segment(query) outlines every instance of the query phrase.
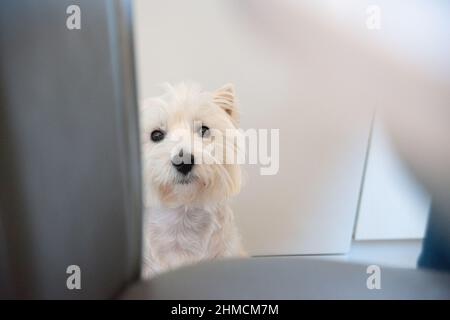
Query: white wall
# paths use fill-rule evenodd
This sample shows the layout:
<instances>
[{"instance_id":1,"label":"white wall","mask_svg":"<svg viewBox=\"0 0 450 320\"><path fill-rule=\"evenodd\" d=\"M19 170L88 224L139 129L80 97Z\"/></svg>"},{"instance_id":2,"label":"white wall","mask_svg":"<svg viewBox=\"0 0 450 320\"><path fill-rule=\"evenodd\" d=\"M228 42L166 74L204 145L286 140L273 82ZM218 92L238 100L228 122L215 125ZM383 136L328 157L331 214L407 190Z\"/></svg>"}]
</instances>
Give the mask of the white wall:
<instances>
[{"instance_id":1,"label":"white wall","mask_svg":"<svg viewBox=\"0 0 450 320\"><path fill-rule=\"evenodd\" d=\"M257 165L246 165L247 181L241 194L234 200L233 205L246 247L251 254L273 254L340 253L348 251L354 226L373 109L381 107L394 111L394 122L399 145L417 167L423 164L436 176L436 165L429 165L428 146L440 148L435 135L427 135L423 114L430 108L448 105L448 72L449 68L448 19L444 12L448 4L436 1L376 1L381 10L381 29L377 31L366 29L367 6L375 4L368 0L280 1L276 2L257 0L242 1L220 0L135 0L135 38L140 98L159 94L158 84L167 81L195 80L211 91L228 82L234 82L240 100L242 128L280 129L280 170L276 176L261 176ZM421 238L430 200L397 156L392 145L376 121L355 233L356 239L392 239ZM424 131L413 130L408 124L423 123Z\"/></svg>"},{"instance_id":2,"label":"white wall","mask_svg":"<svg viewBox=\"0 0 450 320\"><path fill-rule=\"evenodd\" d=\"M189 79L200 82L206 89L215 89L227 82L234 82L240 102L243 128L280 128L280 170L276 176L260 176L258 166L246 165L247 181L242 192L234 201L233 205L246 248L252 254L340 253L348 251L353 229L368 137L374 90L370 83L370 73L373 69L361 52L345 39L341 40L303 10L305 18L295 35L303 39L304 48L297 52L286 52L276 40L252 25L236 2L209 0L184 1L164 0L149 1L139 0L135 2L135 36L140 98L160 94L156 84L166 81L174 82ZM359 108L363 103L369 108Z\"/></svg>"}]
</instances>

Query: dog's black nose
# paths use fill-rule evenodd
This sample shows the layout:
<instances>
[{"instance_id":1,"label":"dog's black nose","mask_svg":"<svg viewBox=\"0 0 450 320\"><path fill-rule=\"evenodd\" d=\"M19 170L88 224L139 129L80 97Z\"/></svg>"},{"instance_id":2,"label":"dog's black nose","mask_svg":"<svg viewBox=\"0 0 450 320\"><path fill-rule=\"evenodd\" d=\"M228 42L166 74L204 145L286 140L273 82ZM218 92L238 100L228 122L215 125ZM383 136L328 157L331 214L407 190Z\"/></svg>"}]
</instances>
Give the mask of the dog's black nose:
<instances>
[{"instance_id":1,"label":"dog's black nose","mask_svg":"<svg viewBox=\"0 0 450 320\"><path fill-rule=\"evenodd\" d=\"M194 157L191 153L186 153L181 149L178 154L178 155L172 158L172 163L175 168L181 173L185 175L186 175L191 171L193 166L194 166Z\"/></svg>"}]
</instances>

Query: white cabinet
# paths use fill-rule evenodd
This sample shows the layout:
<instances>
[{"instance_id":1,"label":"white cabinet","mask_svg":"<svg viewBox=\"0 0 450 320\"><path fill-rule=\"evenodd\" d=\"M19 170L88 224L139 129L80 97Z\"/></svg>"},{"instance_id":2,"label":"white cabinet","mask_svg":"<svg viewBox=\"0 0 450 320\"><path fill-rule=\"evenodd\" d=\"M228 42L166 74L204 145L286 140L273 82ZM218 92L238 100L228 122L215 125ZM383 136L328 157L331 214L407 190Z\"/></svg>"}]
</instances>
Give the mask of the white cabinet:
<instances>
[{"instance_id":1,"label":"white cabinet","mask_svg":"<svg viewBox=\"0 0 450 320\"><path fill-rule=\"evenodd\" d=\"M423 237L430 204L430 197L416 181L407 167L397 153L380 120L376 119L374 126L363 187L360 206L355 233L355 239L359 240L388 239L417 239Z\"/></svg>"}]
</instances>

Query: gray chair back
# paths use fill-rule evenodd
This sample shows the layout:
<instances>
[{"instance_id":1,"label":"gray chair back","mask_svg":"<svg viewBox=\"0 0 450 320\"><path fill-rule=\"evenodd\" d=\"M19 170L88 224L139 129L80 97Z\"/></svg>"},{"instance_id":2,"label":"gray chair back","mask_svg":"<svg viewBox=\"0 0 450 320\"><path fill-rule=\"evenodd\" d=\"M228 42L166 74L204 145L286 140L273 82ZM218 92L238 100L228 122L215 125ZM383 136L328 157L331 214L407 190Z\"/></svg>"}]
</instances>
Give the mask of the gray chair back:
<instances>
[{"instance_id":1,"label":"gray chair back","mask_svg":"<svg viewBox=\"0 0 450 320\"><path fill-rule=\"evenodd\" d=\"M141 239L141 195L139 137L134 70L130 2L125 0L38 0L3 0L0 12L0 269L0 298L112 298L139 276ZM68 29L66 22L74 12L66 9L75 3L80 9L80 29ZM68 289L67 280L74 272L67 268L72 265L80 267L81 289Z\"/></svg>"}]
</instances>

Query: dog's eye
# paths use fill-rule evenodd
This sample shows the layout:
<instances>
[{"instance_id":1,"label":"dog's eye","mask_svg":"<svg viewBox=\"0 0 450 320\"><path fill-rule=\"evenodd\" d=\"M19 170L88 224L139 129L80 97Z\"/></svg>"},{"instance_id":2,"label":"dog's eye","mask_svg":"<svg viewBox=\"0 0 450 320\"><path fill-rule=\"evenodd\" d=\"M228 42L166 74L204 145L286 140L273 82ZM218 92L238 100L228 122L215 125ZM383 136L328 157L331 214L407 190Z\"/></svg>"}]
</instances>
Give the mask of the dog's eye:
<instances>
[{"instance_id":1,"label":"dog's eye","mask_svg":"<svg viewBox=\"0 0 450 320\"><path fill-rule=\"evenodd\" d=\"M159 130L155 130L153 131L152 131L150 136L152 141L154 142L158 142L164 139L165 135L165 133L163 131Z\"/></svg>"},{"instance_id":2,"label":"dog's eye","mask_svg":"<svg viewBox=\"0 0 450 320\"><path fill-rule=\"evenodd\" d=\"M200 135L204 138L209 137L210 133L210 129L206 126L202 126L199 131Z\"/></svg>"}]
</instances>

